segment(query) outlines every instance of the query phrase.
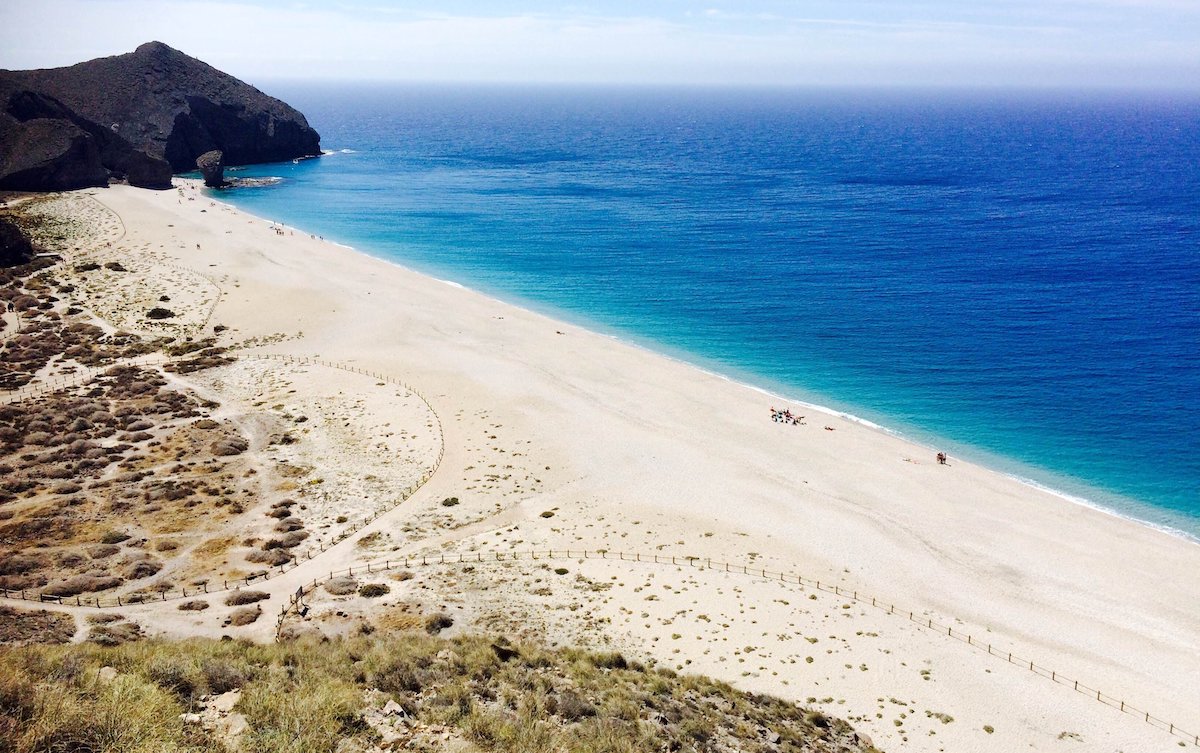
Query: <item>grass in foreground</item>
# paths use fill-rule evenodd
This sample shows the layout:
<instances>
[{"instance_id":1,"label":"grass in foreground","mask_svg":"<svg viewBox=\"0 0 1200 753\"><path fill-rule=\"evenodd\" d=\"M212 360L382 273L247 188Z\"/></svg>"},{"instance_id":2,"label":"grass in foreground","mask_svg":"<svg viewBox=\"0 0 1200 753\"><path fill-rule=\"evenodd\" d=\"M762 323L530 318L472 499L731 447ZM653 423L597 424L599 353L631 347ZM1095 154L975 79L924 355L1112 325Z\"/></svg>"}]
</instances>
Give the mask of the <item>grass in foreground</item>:
<instances>
[{"instance_id":1,"label":"grass in foreground","mask_svg":"<svg viewBox=\"0 0 1200 753\"><path fill-rule=\"evenodd\" d=\"M180 714L203 709L205 696L241 690L235 712L244 715L248 726L237 742L247 753L372 750L387 737L401 749L439 750L448 738L469 750L598 753L602 751L785 751L865 753L876 750L846 723L774 698L743 693L715 680L646 668L614 654L597 654L569 649L547 649L479 636L443 639L420 632L267 645L230 641L141 642L112 647L85 645L0 648L0 750L105 752L226 751L226 742L200 724L186 722ZM390 718L378 709L393 700ZM381 729L380 718L397 725Z\"/></svg>"}]
</instances>

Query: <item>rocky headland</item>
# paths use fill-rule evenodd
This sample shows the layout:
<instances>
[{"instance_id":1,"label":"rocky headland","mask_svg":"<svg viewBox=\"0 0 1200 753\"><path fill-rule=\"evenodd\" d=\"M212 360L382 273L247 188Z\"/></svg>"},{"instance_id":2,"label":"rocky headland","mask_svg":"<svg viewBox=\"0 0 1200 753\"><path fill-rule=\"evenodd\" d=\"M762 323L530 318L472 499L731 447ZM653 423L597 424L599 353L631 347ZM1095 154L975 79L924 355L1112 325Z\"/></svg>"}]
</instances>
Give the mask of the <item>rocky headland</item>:
<instances>
[{"instance_id":1,"label":"rocky headland","mask_svg":"<svg viewBox=\"0 0 1200 753\"><path fill-rule=\"evenodd\" d=\"M171 174L196 170L198 157L219 149L223 167L286 160L320 154L319 137L299 111L243 82L160 42L149 42L126 54L93 60L62 68L25 71L0 71L0 190L53 191L105 185L111 180L126 181L135 186L160 189L170 187Z\"/></svg>"}]
</instances>

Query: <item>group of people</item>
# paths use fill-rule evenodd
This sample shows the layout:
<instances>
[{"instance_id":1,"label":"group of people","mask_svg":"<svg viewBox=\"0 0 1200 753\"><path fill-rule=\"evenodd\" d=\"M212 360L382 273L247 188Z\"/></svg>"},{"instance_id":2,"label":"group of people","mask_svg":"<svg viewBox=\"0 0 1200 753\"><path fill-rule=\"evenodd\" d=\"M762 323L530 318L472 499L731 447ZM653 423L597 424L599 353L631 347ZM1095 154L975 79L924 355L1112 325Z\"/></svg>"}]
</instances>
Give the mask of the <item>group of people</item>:
<instances>
[{"instance_id":1,"label":"group of people","mask_svg":"<svg viewBox=\"0 0 1200 753\"><path fill-rule=\"evenodd\" d=\"M780 410L771 405L770 410L771 417L774 422L795 425L801 425L805 416L793 414L789 409ZM938 452L936 456L937 464L946 465L948 460L946 452ZM826 430L832 431L834 427L826 426Z\"/></svg>"},{"instance_id":2,"label":"group of people","mask_svg":"<svg viewBox=\"0 0 1200 753\"><path fill-rule=\"evenodd\" d=\"M770 409L772 420L778 423L783 423L795 425L799 425L803 422L804 416L795 415L788 409L778 410L772 406Z\"/></svg>"}]
</instances>

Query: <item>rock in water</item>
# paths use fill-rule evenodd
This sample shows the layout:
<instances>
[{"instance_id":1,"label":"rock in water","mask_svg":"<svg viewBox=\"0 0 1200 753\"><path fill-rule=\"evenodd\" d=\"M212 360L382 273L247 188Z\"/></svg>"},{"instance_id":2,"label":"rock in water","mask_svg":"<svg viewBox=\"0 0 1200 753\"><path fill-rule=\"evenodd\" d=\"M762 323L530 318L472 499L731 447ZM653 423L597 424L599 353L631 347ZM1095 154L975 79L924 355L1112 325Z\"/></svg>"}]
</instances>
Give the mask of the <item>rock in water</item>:
<instances>
[{"instance_id":1,"label":"rock in water","mask_svg":"<svg viewBox=\"0 0 1200 753\"><path fill-rule=\"evenodd\" d=\"M25 71L0 71L0 188L15 190L58 190L105 184L109 178L126 179L135 186L169 188L171 173L194 170L199 156L216 149L223 153L224 165L239 165L319 155L319 136L298 111L237 79L164 44L153 42L141 45L132 53L93 60L65 68Z\"/></svg>"},{"instance_id":2,"label":"rock in water","mask_svg":"<svg viewBox=\"0 0 1200 753\"><path fill-rule=\"evenodd\" d=\"M224 169L223 154L220 150L211 150L199 156L196 161L196 165L202 173L205 185L214 188L219 188L226 185L223 174Z\"/></svg>"}]
</instances>

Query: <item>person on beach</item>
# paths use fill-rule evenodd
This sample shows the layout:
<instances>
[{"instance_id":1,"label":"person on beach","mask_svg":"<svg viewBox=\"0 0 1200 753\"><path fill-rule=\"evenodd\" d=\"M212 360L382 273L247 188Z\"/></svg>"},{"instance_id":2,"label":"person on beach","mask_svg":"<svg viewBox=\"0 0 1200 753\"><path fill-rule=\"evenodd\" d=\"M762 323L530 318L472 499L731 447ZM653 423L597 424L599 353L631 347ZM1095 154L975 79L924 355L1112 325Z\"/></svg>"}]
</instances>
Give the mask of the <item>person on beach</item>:
<instances>
[{"instance_id":1,"label":"person on beach","mask_svg":"<svg viewBox=\"0 0 1200 753\"><path fill-rule=\"evenodd\" d=\"M938 452L936 457L938 464L945 465L947 460L947 455L943 452Z\"/></svg>"}]
</instances>

